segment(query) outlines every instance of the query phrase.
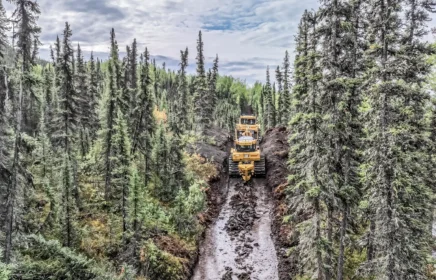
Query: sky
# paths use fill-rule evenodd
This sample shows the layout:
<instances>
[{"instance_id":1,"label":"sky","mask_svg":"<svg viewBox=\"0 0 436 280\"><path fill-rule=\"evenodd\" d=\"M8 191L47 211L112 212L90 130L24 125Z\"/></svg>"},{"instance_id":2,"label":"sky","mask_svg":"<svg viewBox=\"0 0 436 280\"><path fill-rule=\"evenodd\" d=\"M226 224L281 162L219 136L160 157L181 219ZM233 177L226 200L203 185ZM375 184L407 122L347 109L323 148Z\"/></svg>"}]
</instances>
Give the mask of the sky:
<instances>
[{"instance_id":1,"label":"sky","mask_svg":"<svg viewBox=\"0 0 436 280\"><path fill-rule=\"evenodd\" d=\"M268 64L273 69L281 65L286 49L293 55L295 46L294 39L300 18L305 9L317 9L319 0L54 0L37 0L41 8L41 13L38 23L42 28L41 40L43 44L40 51L41 57L48 59L49 47L62 32L66 21L70 23L73 33L72 39L75 44L79 43L86 57L92 51L101 59L108 59L111 28L115 28L116 36L121 53L125 51L125 46L132 43L135 37L142 52L147 46L152 56L159 64L166 63L167 67L175 70L179 68L180 50L189 49L189 72L195 73L196 43L199 31L203 31L204 50L206 66L210 68L215 55L219 54L220 64L220 74L231 75L252 84L257 80L264 81L266 68ZM10 16L13 7L5 2L5 6ZM430 24L435 27L434 21Z\"/></svg>"}]
</instances>

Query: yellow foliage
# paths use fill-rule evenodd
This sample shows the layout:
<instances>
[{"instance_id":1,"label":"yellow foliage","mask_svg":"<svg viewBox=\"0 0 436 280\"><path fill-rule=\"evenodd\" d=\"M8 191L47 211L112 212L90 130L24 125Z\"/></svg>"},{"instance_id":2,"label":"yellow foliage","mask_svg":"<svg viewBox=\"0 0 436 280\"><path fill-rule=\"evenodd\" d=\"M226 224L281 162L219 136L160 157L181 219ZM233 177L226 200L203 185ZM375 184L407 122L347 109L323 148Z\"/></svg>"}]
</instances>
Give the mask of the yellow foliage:
<instances>
[{"instance_id":1,"label":"yellow foliage","mask_svg":"<svg viewBox=\"0 0 436 280\"><path fill-rule=\"evenodd\" d=\"M157 121L160 122L166 123L167 121L167 115L165 110L160 111L156 106L153 113L153 114Z\"/></svg>"},{"instance_id":2,"label":"yellow foliage","mask_svg":"<svg viewBox=\"0 0 436 280\"><path fill-rule=\"evenodd\" d=\"M83 236L81 240L81 249L91 256L102 259L105 257L106 251L110 243L109 228L104 218L92 218L94 219L85 220L83 227Z\"/></svg>"},{"instance_id":3,"label":"yellow foliage","mask_svg":"<svg viewBox=\"0 0 436 280\"><path fill-rule=\"evenodd\" d=\"M210 162L206 159L197 154L192 154L194 155L188 155L187 158L186 163L186 167L188 171L193 173L198 179L203 180L207 182L215 178L217 178L218 174L218 171L213 163Z\"/></svg>"}]
</instances>

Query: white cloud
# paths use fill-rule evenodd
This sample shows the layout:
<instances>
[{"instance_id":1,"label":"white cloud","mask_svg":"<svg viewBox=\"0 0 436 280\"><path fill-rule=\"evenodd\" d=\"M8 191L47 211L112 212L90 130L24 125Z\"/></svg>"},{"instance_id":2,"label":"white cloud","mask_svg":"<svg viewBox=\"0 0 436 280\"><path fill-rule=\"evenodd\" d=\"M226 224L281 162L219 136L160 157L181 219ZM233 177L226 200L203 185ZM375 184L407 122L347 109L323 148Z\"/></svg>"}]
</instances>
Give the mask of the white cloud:
<instances>
[{"instance_id":1,"label":"white cloud","mask_svg":"<svg viewBox=\"0 0 436 280\"><path fill-rule=\"evenodd\" d=\"M264 80L266 67L268 63L273 68L282 62L285 50L294 51L294 38L300 18L305 9L309 10L318 6L318 0L167 0L57 0L39 0L42 12L39 22L43 29L42 40L44 44L42 48L47 50L57 35L62 33L65 21L69 22L73 30L73 40L80 43L85 53L92 50L99 53L107 53L109 49L109 31L114 26L121 51L136 38L141 49L147 46L152 55L159 55L178 60L181 49L189 48L191 65L195 63L197 35L200 29L204 29L205 57L214 57L218 52L222 66L221 73L228 74L247 79L251 84L255 79ZM233 67L224 67L231 62L237 62ZM238 61L242 64L237 67Z\"/></svg>"}]
</instances>

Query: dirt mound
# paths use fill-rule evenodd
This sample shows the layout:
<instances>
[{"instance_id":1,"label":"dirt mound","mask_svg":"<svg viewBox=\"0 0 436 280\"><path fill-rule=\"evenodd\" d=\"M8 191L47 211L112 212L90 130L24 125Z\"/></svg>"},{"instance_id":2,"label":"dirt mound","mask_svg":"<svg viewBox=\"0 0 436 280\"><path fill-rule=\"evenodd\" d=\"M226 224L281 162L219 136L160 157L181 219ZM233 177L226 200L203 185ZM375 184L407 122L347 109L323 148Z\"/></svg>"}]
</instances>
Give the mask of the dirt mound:
<instances>
[{"instance_id":1,"label":"dirt mound","mask_svg":"<svg viewBox=\"0 0 436 280\"><path fill-rule=\"evenodd\" d=\"M288 142L288 133L285 127L281 127L268 130L262 139L261 146L262 153L266 156L267 176L267 184L272 190L279 186L287 181L288 170L287 167L287 163L289 147Z\"/></svg>"},{"instance_id":2,"label":"dirt mound","mask_svg":"<svg viewBox=\"0 0 436 280\"><path fill-rule=\"evenodd\" d=\"M193 144L188 145L187 152L191 154L198 154L202 157L210 161L216 163L221 172L225 169L227 162L229 143L231 143L232 138L230 134L225 130L220 128L213 127L205 130L205 136L204 134L205 141L199 141Z\"/></svg>"},{"instance_id":3,"label":"dirt mound","mask_svg":"<svg viewBox=\"0 0 436 280\"><path fill-rule=\"evenodd\" d=\"M228 221L226 225L226 229L231 236L236 236L244 230L250 230L254 222L256 215L255 211L256 203L256 196L254 195L252 185L250 184L239 183L236 187L237 194L231 197L230 205L232 206L233 214Z\"/></svg>"},{"instance_id":4,"label":"dirt mound","mask_svg":"<svg viewBox=\"0 0 436 280\"><path fill-rule=\"evenodd\" d=\"M249 235L253 227L254 221L258 218L256 214L256 205L257 198L254 192L253 183L241 183L243 182L236 184L235 189L236 193L230 199L230 205L232 210L232 214L226 224L225 229L231 237L231 240L235 240L237 245L235 249L236 256L235 260L238 265L238 268L244 272L235 275L240 279L251 279L250 276L254 268L244 262L249 255L253 252L253 245L251 244L253 240ZM229 269L223 277L225 279L234 273Z\"/></svg>"},{"instance_id":5,"label":"dirt mound","mask_svg":"<svg viewBox=\"0 0 436 280\"><path fill-rule=\"evenodd\" d=\"M296 270L296 265L293 259L293 255L289 256L287 252L293 245L290 237L294 235L292 228L288 225L282 223L284 217L288 212L285 191L287 187L287 177L289 173L287 166L289 146L288 141L289 133L285 127L278 127L267 131L262 140L261 145L262 152L265 154L267 162L267 186L273 192L274 198L274 218L272 227L277 255L279 263L278 267L279 273L279 279L292 279L290 275Z\"/></svg>"}]
</instances>

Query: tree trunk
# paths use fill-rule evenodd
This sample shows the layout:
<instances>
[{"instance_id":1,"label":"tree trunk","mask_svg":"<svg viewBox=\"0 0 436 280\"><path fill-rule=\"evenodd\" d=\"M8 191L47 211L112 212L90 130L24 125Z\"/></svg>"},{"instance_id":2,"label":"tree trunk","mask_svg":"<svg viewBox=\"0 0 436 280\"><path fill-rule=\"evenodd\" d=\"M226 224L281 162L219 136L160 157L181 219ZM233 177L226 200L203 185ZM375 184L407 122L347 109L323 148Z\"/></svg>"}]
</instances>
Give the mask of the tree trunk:
<instances>
[{"instance_id":1,"label":"tree trunk","mask_svg":"<svg viewBox=\"0 0 436 280\"><path fill-rule=\"evenodd\" d=\"M345 205L343 210L342 217L342 221L340 231L340 244L338 260L337 279L338 280L343 280L343 273L344 261L345 241L346 234L348 215L348 205Z\"/></svg>"},{"instance_id":2,"label":"tree trunk","mask_svg":"<svg viewBox=\"0 0 436 280\"><path fill-rule=\"evenodd\" d=\"M327 216L327 235L328 245L326 257L326 264L327 268L325 270L325 280L331 280L332 276L332 264L333 252L332 248L333 244L333 211L332 206L328 205Z\"/></svg>"},{"instance_id":3,"label":"tree trunk","mask_svg":"<svg viewBox=\"0 0 436 280\"><path fill-rule=\"evenodd\" d=\"M21 127L22 115L23 95L22 78L24 70L22 69L20 80L20 88L18 102L18 111L16 112L15 135L14 148L14 152L12 170L12 177L8 186L7 203L6 210L5 233L5 240L4 261L7 265L10 261L13 243L12 245L12 238L14 227L14 210L16 198L16 193L18 185L18 171L20 162L19 161L19 146L21 139Z\"/></svg>"},{"instance_id":4,"label":"tree trunk","mask_svg":"<svg viewBox=\"0 0 436 280\"><path fill-rule=\"evenodd\" d=\"M322 252L320 248L319 249L321 238L321 224L320 211L319 200L320 199L316 198L315 203L315 213L316 225L315 234L316 250L317 270L317 279L319 280L323 280L324 278L324 273L322 257Z\"/></svg>"}]
</instances>

